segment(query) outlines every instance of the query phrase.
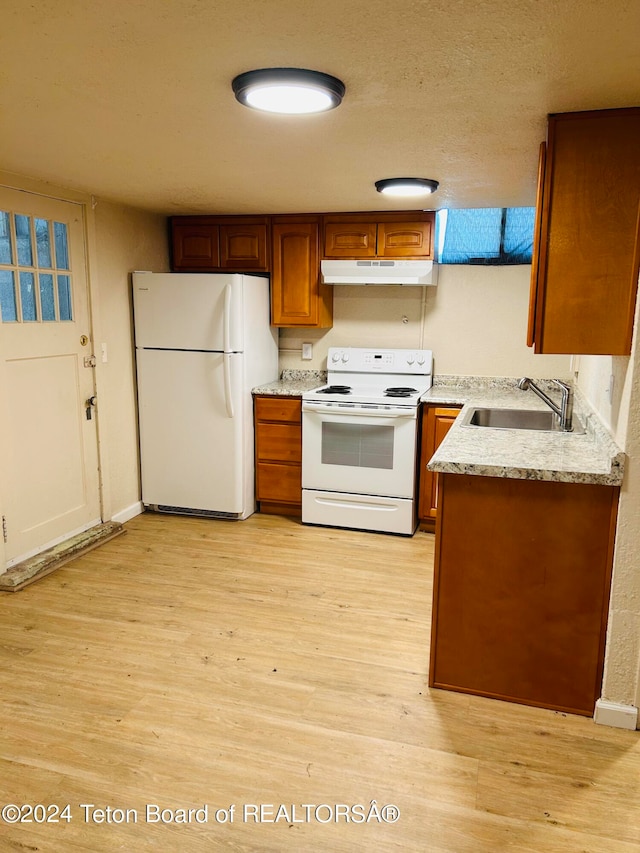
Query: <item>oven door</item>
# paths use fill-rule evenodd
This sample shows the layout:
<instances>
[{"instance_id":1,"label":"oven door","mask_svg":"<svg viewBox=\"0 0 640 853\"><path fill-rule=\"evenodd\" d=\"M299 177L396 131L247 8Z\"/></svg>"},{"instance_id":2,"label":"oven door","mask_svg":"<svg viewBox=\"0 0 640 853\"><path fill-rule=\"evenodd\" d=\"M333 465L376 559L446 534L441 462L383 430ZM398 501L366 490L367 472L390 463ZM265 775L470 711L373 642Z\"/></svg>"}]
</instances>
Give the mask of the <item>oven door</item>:
<instances>
[{"instance_id":1,"label":"oven door","mask_svg":"<svg viewBox=\"0 0 640 853\"><path fill-rule=\"evenodd\" d=\"M412 499L414 495L417 408L388 406L378 408L351 404L332 404L302 401L302 489L322 490L362 495L374 495Z\"/></svg>"}]
</instances>

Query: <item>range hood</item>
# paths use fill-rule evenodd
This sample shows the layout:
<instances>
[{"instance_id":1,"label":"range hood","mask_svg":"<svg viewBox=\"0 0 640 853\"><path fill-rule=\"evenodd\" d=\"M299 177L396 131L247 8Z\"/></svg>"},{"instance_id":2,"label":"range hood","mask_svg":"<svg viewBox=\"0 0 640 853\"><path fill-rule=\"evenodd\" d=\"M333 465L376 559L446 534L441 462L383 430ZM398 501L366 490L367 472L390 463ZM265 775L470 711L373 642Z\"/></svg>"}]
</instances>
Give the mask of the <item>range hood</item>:
<instances>
[{"instance_id":1,"label":"range hood","mask_svg":"<svg viewBox=\"0 0 640 853\"><path fill-rule=\"evenodd\" d=\"M412 260L321 260L321 267L323 283L345 285L382 285L425 286L437 284L437 263L432 261Z\"/></svg>"}]
</instances>

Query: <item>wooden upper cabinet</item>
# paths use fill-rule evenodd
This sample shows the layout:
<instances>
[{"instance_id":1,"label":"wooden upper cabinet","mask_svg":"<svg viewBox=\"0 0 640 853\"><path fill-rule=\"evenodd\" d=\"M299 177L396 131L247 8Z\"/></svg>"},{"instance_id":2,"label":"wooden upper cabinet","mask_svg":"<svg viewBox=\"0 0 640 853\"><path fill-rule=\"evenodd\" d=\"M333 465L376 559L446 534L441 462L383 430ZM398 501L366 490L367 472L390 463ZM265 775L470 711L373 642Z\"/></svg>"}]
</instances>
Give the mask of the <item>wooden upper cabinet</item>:
<instances>
[{"instance_id":1,"label":"wooden upper cabinet","mask_svg":"<svg viewBox=\"0 0 640 853\"><path fill-rule=\"evenodd\" d=\"M223 224L219 225L220 264L222 268L228 269L269 271L268 254L267 225L258 223L246 223L244 224Z\"/></svg>"},{"instance_id":2,"label":"wooden upper cabinet","mask_svg":"<svg viewBox=\"0 0 640 853\"><path fill-rule=\"evenodd\" d=\"M320 217L274 216L272 220L272 275L271 280L272 326L298 326L328 328L332 325L332 287L320 283L319 248Z\"/></svg>"},{"instance_id":3,"label":"wooden upper cabinet","mask_svg":"<svg viewBox=\"0 0 640 853\"><path fill-rule=\"evenodd\" d=\"M177 271L208 271L220 266L219 251L219 231L218 226L210 223L184 223L173 219L171 225L172 261L172 270Z\"/></svg>"},{"instance_id":4,"label":"wooden upper cabinet","mask_svg":"<svg viewBox=\"0 0 640 853\"><path fill-rule=\"evenodd\" d=\"M433 258L433 229L431 221L415 222L389 223L378 223L377 254L381 257L408 258Z\"/></svg>"},{"instance_id":5,"label":"wooden upper cabinet","mask_svg":"<svg viewBox=\"0 0 640 853\"><path fill-rule=\"evenodd\" d=\"M547 144L542 150L537 205L537 224L534 239L528 343L539 353L626 355L630 354L640 259L640 157L637 150L640 133L640 107L550 115Z\"/></svg>"},{"instance_id":6,"label":"wooden upper cabinet","mask_svg":"<svg viewBox=\"0 0 640 853\"><path fill-rule=\"evenodd\" d=\"M172 270L182 272L215 272L226 271L269 272L269 217L219 216L187 216L171 218Z\"/></svg>"},{"instance_id":7,"label":"wooden upper cabinet","mask_svg":"<svg viewBox=\"0 0 640 853\"><path fill-rule=\"evenodd\" d=\"M435 212L406 212L379 213L365 214L327 214L324 218L324 244L323 256L327 258L382 258L431 259L434 255Z\"/></svg>"},{"instance_id":8,"label":"wooden upper cabinet","mask_svg":"<svg viewBox=\"0 0 640 853\"><path fill-rule=\"evenodd\" d=\"M375 222L368 223L364 222L344 223L327 221L324 230L324 256L334 258L373 258L376 254L376 247L377 227Z\"/></svg>"}]
</instances>

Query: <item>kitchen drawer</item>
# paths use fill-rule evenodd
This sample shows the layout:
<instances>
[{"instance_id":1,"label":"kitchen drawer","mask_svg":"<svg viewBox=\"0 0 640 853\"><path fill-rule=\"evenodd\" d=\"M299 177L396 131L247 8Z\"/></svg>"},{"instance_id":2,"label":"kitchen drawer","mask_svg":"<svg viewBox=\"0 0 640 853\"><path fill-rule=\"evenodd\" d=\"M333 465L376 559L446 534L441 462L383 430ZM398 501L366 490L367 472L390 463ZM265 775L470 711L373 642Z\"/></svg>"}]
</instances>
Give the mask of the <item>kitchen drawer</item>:
<instances>
[{"instance_id":1,"label":"kitchen drawer","mask_svg":"<svg viewBox=\"0 0 640 853\"><path fill-rule=\"evenodd\" d=\"M283 423L262 423L258 422L256 426L256 452L258 461L269 461L301 463L301 426L297 424Z\"/></svg>"},{"instance_id":2,"label":"kitchen drawer","mask_svg":"<svg viewBox=\"0 0 640 853\"><path fill-rule=\"evenodd\" d=\"M266 462L258 462L257 467L257 500L276 503L281 502L289 504L301 504L301 466Z\"/></svg>"},{"instance_id":3,"label":"kitchen drawer","mask_svg":"<svg viewBox=\"0 0 640 853\"><path fill-rule=\"evenodd\" d=\"M255 402L255 413L257 421L280 421L301 424L301 398L291 398L280 396L274 396L272 397L256 397Z\"/></svg>"}]
</instances>

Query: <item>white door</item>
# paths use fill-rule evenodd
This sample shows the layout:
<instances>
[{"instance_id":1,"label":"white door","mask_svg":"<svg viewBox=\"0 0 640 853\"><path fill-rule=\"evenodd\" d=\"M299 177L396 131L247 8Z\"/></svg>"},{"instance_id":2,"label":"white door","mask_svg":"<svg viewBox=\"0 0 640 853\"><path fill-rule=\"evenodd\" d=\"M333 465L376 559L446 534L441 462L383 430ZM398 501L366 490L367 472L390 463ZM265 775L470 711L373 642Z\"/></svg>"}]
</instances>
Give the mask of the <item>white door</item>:
<instances>
[{"instance_id":1,"label":"white door","mask_svg":"<svg viewBox=\"0 0 640 853\"><path fill-rule=\"evenodd\" d=\"M90 363L92 354L83 214L81 205L0 187L0 502L3 516L4 550L0 571L100 522L100 512L96 412L85 403L94 396L94 371Z\"/></svg>"}]
</instances>

